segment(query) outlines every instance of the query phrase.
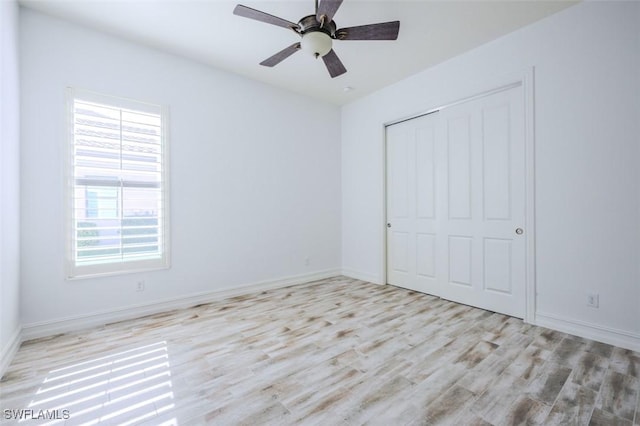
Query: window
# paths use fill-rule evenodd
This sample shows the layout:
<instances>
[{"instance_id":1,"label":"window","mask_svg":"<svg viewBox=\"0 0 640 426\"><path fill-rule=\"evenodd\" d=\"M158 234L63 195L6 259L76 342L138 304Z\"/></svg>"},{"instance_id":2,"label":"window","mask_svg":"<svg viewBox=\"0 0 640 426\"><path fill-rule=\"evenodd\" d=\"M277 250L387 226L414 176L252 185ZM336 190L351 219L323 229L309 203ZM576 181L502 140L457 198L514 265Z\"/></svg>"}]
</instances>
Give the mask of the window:
<instances>
[{"instance_id":1,"label":"window","mask_svg":"<svg viewBox=\"0 0 640 426\"><path fill-rule=\"evenodd\" d=\"M169 240L167 160L167 110L160 106L68 88L69 143L67 235L68 239L67 274L68 278L115 274L165 268L169 267Z\"/></svg>"}]
</instances>

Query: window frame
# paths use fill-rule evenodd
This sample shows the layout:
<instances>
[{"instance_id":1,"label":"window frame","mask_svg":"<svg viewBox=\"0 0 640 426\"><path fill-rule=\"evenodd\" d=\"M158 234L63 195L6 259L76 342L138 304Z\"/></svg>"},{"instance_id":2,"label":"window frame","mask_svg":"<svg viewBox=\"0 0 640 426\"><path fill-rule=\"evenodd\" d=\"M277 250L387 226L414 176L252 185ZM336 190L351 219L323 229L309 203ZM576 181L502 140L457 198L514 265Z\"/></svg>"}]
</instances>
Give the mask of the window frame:
<instances>
[{"instance_id":1,"label":"window frame","mask_svg":"<svg viewBox=\"0 0 640 426\"><path fill-rule=\"evenodd\" d=\"M169 145L169 111L168 106L103 94L87 90L71 87L67 87L66 92L66 123L65 132L64 193L65 207L64 211L65 253L65 275L67 280L73 280L106 276L111 276L167 269L171 266L170 184L169 165L170 156ZM76 249L77 230L76 226L75 201L76 180L75 175L75 100L100 104L122 110L131 110L144 113L159 114L161 130L160 192L161 196L161 219L158 225L161 249L160 258L150 259L124 260L99 263L88 265L80 265L76 263L77 254Z\"/></svg>"}]
</instances>

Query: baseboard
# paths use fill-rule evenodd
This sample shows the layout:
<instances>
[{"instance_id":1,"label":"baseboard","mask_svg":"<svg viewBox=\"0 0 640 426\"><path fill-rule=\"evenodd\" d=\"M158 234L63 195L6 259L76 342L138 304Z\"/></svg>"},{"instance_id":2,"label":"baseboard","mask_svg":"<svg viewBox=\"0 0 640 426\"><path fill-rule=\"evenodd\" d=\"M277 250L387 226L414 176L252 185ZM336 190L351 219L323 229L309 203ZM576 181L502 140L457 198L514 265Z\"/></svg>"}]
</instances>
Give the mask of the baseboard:
<instances>
[{"instance_id":1,"label":"baseboard","mask_svg":"<svg viewBox=\"0 0 640 426\"><path fill-rule=\"evenodd\" d=\"M103 325L115 322L132 319L167 311L191 307L199 304L212 302L235 296L307 283L340 275L341 271L338 268L310 273L257 282L210 292L204 292L181 297L162 300L146 304L133 305L115 310L108 310L87 315L83 315L23 325L22 330L22 340L24 341Z\"/></svg>"},{"instance_id":2,"label":"baseboard","mask_svg":"<svg viewBox=\"0 0 640 426\"><path fill-rule=\"evenodd\" d=\"M372 283L377 284L385 284L380 281L379 277L372 274L366 273L348 268L342 268L342 275L352 278Z\"/></svg>"},{"instance_id":3,"label":"baseboard","mask_svg":"<svg viewBox=\"0 0 640 426\"><path fill-rule=\"evenodd\" d=\"M572 319L545 312L536 312L534 324L574 335L640 352L640 334L604 326L579 320Z\"/></svg>"},{"instance_id":4,"label":"baseboard","mask_svg":"<svg viewBox=\"0 0 640 426\"><path fill-rule=\"evenodd\" d=\"M12 335L7 346L3 349L0 355L0 378L4 375L12 361L20 346L23 340L22 335L22 328L18 326Z\"/></svg>"}]
</instances>

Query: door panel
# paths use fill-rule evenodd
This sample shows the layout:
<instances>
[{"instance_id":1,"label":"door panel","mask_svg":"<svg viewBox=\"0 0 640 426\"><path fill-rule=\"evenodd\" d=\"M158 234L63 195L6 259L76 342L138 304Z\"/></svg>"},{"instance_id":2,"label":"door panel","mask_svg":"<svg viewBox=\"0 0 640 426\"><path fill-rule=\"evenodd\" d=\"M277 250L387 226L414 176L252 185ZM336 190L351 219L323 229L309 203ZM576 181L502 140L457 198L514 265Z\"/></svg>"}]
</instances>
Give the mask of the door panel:
<instances>
[{"instance_id":1,"label":"door panel","mask_svg":"<svg viewBox=\"0 0 640 426\"><path fill-rule=\"evenodd\" d=\"M436 295L447 299L522 318L525 312L525 255L526 233L519 235L515 233L516 228L524 228L525 206L524 110L522 87L517 87L447 108L437 113L407 121L387 128L387 219L391 226L387 234L388 283Z\"/></svg>"},{"instance_id":2,"label":"door panel","mask_svg":"<svg viewBox=\"0 0 640 426\"><path fill-rule=\"evenodd\" d=\"M511 121L509 115L510 109L508 103L496 107L484 109L482 114L483 170L483 196L484 216L485 220L509 220L511 216L510 178L511 172L510 127Z\"/></svg>"},{"instance_id":3,"label":"door panel","mask_svg":"<svg viewBox=\"0 0 640 426\"><path fill-rule=\"evenodd\" d=\"M435 214L435 128L432 126L418 128L416 132L416 152L415 156L416 166L416 204L417 208L416 217L424 219L433 219Z\"/></svg>"},{"instance_id":4,"label":"door panel","mask_svg":"<svg viewBox=\"0 0 640 426\"><path fill-rule=\"evenodd\" d=\"M392 199L391 210L393 218L406 218L408 214L409 193L408 192L408 170L407 166L408 162L408 132L404 131L397 136L398 142L394 143L389 153L391 159L392 165L390 169L391 173L391 189Z\"/></svg>"},{"instance_id":5,"label":"door panel","mask_svg":"<svg viewBox=\"0 0 640 426\"><path fill-rule=\"evenodd\" d=\"M472 245L473 241L471 237L455 236L449 236L449 242L448 246L449 252L449 284L454 284L468 286L472 286Z\"/></svg>"},{"instance_id":6,"label":"door panel","mask_svg":"<svg viewBox=\"0 0 640 426\"><path fill-rule=\"evenodd\" d=\"M491 238L484 238L484 277L485 289L506 294L512 294L512 287L511 272L513 267L512 262L512 241L508 240Z\"/></svg>"},{"instance_id":7,"label":"door panel","mask_svg":"<svg viewBox=\"0 0 640 426\"><path fill-rule=\"evenodd\" d=\"M392 234L393 259L392 263L392 267L395 273L396 272L405 274L409 272L408 262L409 264L408 253L409 249L408 246L408 242L409 234L406 232L401 232L393 231Z\"/></svg>"},{"instance_id":8,"label":"door panel","mask_svg":"<svg viewBox=\"0 0 640 426\"><path fill-rule=\"evenodd\" d=\"M436 242L434 234L418 233L416 237L416 251L417 275L427 278L435 279L436 251Z\"/></svg>"},{"instance_id":9,"label":"door panel","mask_svg":"<svg viewBox=\"0 0 640 426\"><path fill-rule=\"evenodd\" d=\"M469 219L471 216L471 178L470 149L471 145L469 123L469 116L464 115L447 119L446 123L447 127L446 141L448 156L448 190L449 198L448 203L450 219Z\"/></svg>"}]
</instances>

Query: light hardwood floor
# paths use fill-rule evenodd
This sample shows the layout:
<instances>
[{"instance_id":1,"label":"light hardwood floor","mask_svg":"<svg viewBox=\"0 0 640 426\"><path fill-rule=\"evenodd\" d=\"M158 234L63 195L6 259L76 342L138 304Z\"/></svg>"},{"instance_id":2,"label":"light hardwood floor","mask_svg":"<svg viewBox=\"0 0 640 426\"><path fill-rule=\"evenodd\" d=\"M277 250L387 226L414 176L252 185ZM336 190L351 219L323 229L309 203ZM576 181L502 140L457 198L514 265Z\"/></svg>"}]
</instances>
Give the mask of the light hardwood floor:
<instances>
[{"instance_id":1,"label":"light hardwood floor","mask_svg":"<svg viewBox=\"0 0 640 426\"><path fill-rule=\"evenodd\" d=\"M459 425L552 424L640 425L640 353L525 324L520 320L390 286L378 286L342 276L309 284L264 292L113 324L104 327L24 342L0 385L2 418L6 422L6 409L57 410L61 418L68 409L66 424L248 424L303 424L346 425L367 423L384 425L445 424Z\"/></svg>"}]
</instances>

